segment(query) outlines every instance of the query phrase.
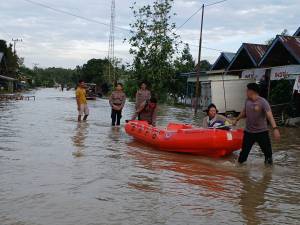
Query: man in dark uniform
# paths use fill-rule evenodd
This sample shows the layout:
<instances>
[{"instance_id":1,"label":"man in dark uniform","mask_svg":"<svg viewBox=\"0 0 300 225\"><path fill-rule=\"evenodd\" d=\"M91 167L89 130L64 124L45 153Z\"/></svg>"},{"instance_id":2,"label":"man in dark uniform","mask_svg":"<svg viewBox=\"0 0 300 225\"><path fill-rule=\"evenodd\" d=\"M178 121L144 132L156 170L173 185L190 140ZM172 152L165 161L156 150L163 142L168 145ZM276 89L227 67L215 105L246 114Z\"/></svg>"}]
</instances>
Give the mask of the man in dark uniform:
<instances>
[{"instance_id":1,"label":"man in dark uniform","mask_svg":"<svg viewBox=\"0 0 300 225\"><path fill-rule=\"evenodd\" d=\"M238 162L242 163L246 161L253 145L256 141L258 143L265 157L265 164L273 164L272 154L272 150L267 121L268 120L273 130L275 140L280 140L280 133L275 121L272 113L271 108L267 100L259 96L259 86L255 83L251 83L247 85L247 99L245 103L245 107L233 124L235 125L241 118L246 118L246 127L244 132L244 136L243 140L242 149L239 156Z\"/></svg>"}]
</instances>

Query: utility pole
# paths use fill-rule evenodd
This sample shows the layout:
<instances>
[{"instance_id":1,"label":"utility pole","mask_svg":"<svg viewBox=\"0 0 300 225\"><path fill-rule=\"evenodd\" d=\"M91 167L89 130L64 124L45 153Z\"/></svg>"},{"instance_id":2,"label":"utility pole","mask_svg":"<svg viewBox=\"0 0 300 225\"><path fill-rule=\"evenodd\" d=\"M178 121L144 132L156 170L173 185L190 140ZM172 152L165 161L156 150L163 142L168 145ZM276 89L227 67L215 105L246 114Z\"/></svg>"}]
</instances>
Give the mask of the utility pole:
<instances>
[{"instance_id":1,"label":"utility pole","mask_svg":"<svg viewBox=\"0 0 300 225\"><path fill-rule=\"evenodd\" d=\"M38 68L39 64L40 63L32 63L33 65L33 69L36 70Z\"/></svg>"},{"instance_id":2,"label":"utility pole","mask_svg":"<svg viewBox=\"0 0 300 225\"><path fill-rule=\"evenodd\" d=\"M16 55L16 43L18 42L22 42L23 40L18 38L16 39L12 39L12 40L14 44L13 43L14 51L14 55Z\"/></svg>"},{"instance_id":3,"label":"utility pole","mask_svg":"<svg viewBox=\"0 0 300 225\"><path fill-rule=\"evenodd\" d=\"M115 0L112 0L111 3L111 14L110 27L109 44L108 56L109 66L109 81L113 81L112 82L114 86L116 84L115 69L115 64L114 47L114 39L115 21ZM111 68L112 65L112 70Z\"/></svg>"},{"instance_id":4,"label":"utility pole","mask_svg":"<svg viewBox=\"0 0 300 225\"><path fill-rule=\"evenodd\" d=\"M200 66L201 60L202 41L202 39L203 24L204 14L204 5L203 3L202 8L201 26L200 34L199 45L198 59L198 63L196 79L196 95L195 110L195 114L197 113L198 109L199 102L200 90L200 85L199 81L201 70Z\"/></svg>"}]
</instances>

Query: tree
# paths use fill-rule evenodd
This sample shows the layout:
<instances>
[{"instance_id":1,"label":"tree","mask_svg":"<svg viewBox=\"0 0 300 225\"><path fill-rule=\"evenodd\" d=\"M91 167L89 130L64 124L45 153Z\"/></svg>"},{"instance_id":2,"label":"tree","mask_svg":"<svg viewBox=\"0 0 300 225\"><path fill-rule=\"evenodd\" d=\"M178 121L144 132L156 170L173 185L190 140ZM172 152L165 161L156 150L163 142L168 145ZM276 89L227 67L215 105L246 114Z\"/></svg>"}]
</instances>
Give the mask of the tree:
<instances>
[{"instance_id":1,"label":"tree","mask_svg":"<svg viewBox=\"0 0 300 225\"><path fill-rule=\"evenodd\" d=\"M16 73L19 67L18 62L18 56L13 53L12 45L10 43L8 46L5 40L0 40L0 52L2 52L4 53L6 68L8 74L5 75L16 77Z\"/></svg>"},{"instance_id":2,"label":"tree","mask_svg":"<svg viewBox=\"0 0 300 225\"><path fill-rule=\"evenodd\" d=\"M271 38L265 42L266 44L267 45L271 45L275 39L276 38ZM280 35L289 35L289 33L287 29L284 29L281 33Z\"/></svg>"},{"instance_id":3,"label":"tree","mask_svg":"<svg viewBox=\"0 0 300 225\"><path fill-rule=\"evenodd\" d=\"M281 80L277 81L271 81L271 85L270 102L273 104L277 104L288 103L291 101L293 92L293 82L292 82L288 80Z\"/></svg>"},{"instance_id":4,"label":"tree","mask_svg":"<svg viewBox=\"0 0 300 225\"><path fill-rule=\"evenodd\" d=\"M132 76L130 78L130 83L138 83L141 81L145 80L151 83L152 89L154 93L159 93L160 100L164 100L167 98L167 94L171 88L170 84L170 80L174 74L173 59L174 53L177 53L179 42L178 40L179 36L174 33L176 25L170 22L173 15L171 12L173 0L164 0L160 1L154 1L153 5L146 5L138 9L136 1L131 8L136 21L130 25L131 29L131 36L128 41L131 46L130 51L134 58L132 66L133 72Z\"/></svg>"},{"instance_id":5,"label":"tree","mask_svg":"<svg viewBox=\"0 0 300 225\"><path fill-rule=\"evenodd\" d=\"M91 59L85 64L81 67L80 72L80 78L88 82L100 84L102 84L107 81L107 77L105 77L108 65L109 66L111 66L108 60L106 59Z\"/></svg>"},{"instance_id":6,"label":"tree","mask_svg":"<svg viewBox=\"0 0 300 225\"><path fill-rule=\"evenodd\" d=\"M206 71L210 70L212 65L208 62L210 61L205 60L201 60L200 63L200 71ZM195 71L197 71L198 65L196 65Z\"/></svg>"},{"instance_id":7,"label":"tree","mask_svg":"<svg viewBox=\"0 0 300 225\"><path fill-rule=\"evenodd\" d=\"M184 97L186 93L186 89L187 77L181 76L181 73L186 73L191 72L194 70L195 66L195 62L190 52L189 44L185 44L182 52L180 57L179 57L175 60L174 65L176 73L172 83L172 87L171 94L172 95L174 100L176 101L179 97Z\"/></svg>"},{"instance_id":8,"label":"tree","mask_svg":"<svg viewBox=\"0 0 300 225\"><path fill-rule=\"evenodd\" d=\"M34 85L40 87L38 86L53 87L56 83L60 84L64 84L71 87L74 86L75 82L73 82L73 78L74 70L70 69L58 68L53 67L44 69L36 67L33 69L28 68L24 66L23 66L21 67L20 68L20 75L24 76L33 80L34 80Z\"/></svg>"}]
</instances>

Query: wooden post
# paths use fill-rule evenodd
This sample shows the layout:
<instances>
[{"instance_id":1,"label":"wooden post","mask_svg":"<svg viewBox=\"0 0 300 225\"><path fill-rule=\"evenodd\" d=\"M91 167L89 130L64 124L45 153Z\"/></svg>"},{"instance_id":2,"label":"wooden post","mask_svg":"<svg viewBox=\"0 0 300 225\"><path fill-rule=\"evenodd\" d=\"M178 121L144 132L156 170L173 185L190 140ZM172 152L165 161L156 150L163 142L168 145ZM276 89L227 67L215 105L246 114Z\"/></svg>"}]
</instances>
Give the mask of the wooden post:
<instances>
[{"instance_id":1,"label":"wooden post","mask_svg":"<svg viewBox=\"0 0 300 225\"><path fill-rule=\"evenodd\" d=\"M225 86L225 82L224 78L225 80L225 75L227 75L227 71L226 71L222 73L223 88L223 95L224 99L225 113L226 115L227 109L227 105L226 96Z\"/></svg>"},{"instance_id":2,"label":"wooden post","mask_svg":"<svg viewBox=\"0 0 300 225\"><path fill-rule=\"evenodd\" d=\"M204 4L202 5L202 9L201 26L200 35L199 44L198 61L197 75L196 84L196 95L195 110L195 114L197 113L199 101L200 91L199 79L201 70L200 66L201 58L202 41L203 22L204 16Z\"/></svg>"},{"instance_id":3,"label":"wooden post","mask_svg":"<svg viewBox=\"0 0 300 225\"><path fill-rule=\"evenodd\" d=\"M266 81L268 81L267 100L270 101L270 93L271 89L270 91L271 87L271 69L267 69L266 73L266 77L268 80Z\"/></svg>"}]
</instances>

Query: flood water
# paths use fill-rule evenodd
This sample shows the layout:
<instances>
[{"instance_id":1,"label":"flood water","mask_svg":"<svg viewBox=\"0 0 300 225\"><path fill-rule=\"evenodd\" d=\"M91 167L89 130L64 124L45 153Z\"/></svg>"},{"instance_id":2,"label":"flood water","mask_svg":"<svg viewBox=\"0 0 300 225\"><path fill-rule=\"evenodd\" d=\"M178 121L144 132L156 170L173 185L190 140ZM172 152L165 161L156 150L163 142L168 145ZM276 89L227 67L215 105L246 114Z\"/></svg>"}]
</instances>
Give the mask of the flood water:
<instances>
[{"instance_id":1,"label":"flood water","mask_svg":"<svg viewBox=\"0 0 300 225\"><path fill-rule=\"evenodd\" d=\"M89 102L91 114L87 123L76 123L77 113L74 92L61 92L55 89L41 89L32 93L37 96L35 101L0 102L0 225L114 225L123 224L134 225L233 224L300 224L300 129L292 128L281 129L282 139L280 143L274 144L274 164L272 168L264 166L262 153L257 148L253 149L246 165L240 167L235 164L237 153L223 159L211 159L197 156L160 152L138 143L126 135L123 129L111 129L110 124L110 109L107 100L101 99ZM201 120L193 117L190 109L184 108L161 107L158 125L166 125L170 120L197 124ZM128 103L124 112L123 120L130 117L134 105Z\"/></svg>"}]
</instances>

